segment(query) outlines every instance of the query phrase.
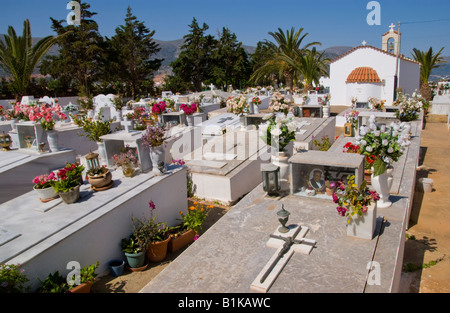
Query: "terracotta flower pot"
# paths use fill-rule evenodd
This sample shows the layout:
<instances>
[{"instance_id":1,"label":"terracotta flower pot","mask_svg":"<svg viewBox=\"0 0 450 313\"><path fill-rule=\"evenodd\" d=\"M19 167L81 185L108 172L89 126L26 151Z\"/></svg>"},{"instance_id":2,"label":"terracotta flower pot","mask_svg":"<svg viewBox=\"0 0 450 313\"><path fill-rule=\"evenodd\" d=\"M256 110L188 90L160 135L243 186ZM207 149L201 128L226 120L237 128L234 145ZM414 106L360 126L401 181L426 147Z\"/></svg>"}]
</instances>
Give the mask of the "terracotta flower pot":
<instances>
[{"instance_id":1,"label":"terracotta flower pot","mask_svg":"<svg viewBox=\"0 0 450 313\"><path fill-rule=\"evenodd\" d=\"M193 242L196 232L190 229L181 234L177 237L171 237L171 240L169 241L168 248L168 252L172 253L180 249Z\"/></svg>"},{"instance_id":2,"label":"terracotta flower pot","mask_svg":"<svg viewBox=\"0 0 450 313\"><path fill-rule=\"evenodd\" d=\"M166 257L168 249L168 244L171 239L169 236L167 239L162 241L150 243L147 248L146 252L146 256L149 261L152 262L158 262L162 261Z\"/></svg>"},{"instance_id":3,"label":"terracotta flower pot","mask_svg":"<svg viewBox=\"0 0 450 313\"><path fill-rule=\"evenodd\" d=\"M107 186L111 183L112 179L112 175L108 168L106 173L98 175L93 176L89 176L88 174L88 180L92 187L97 188L101 188Z\"/></svg>"},{"instance_id":4,"label":"terracotta flower pot","mask_svg":"<svg viewBox=\"0 0 450 313\"><path fill-rule=\"evenodd\" d=\"M69 290L68 293L90 293L91 291L92 283L88 282L87 283L83 283Z\"/></svg>"}]
</instances>

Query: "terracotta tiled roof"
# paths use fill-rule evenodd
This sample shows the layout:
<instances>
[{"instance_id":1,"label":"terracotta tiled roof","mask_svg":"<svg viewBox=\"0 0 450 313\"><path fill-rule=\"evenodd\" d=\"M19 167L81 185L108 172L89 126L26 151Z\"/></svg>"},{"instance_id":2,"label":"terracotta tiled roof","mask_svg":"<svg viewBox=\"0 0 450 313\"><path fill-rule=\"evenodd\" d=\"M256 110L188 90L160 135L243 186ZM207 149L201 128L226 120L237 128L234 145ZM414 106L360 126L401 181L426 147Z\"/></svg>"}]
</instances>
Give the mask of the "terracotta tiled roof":
<instances>
[{"instance_id":1,"label":"terracotta tiled roof","mask_svg":"<svg viewBox=\"0 0 450 313\"><path fill-rule=\"evenodd\" d=\"M344 57L359 49L372 49L380 52L393 57L396 57L396 55L383 50L375 47L366 45L367 46L358 46L354 48L339 56L330 62L331 63L335 62ZM400 59L414 63L419 64L421 64L412 59L408 58L407 59L404 55L400 55Z\"/></svg>"},{"instance_id":2,"label":"terracotta tiled roof","mask_svg":"<svg viewBox=\"0 0 450 313\"><path fill-rule=\"evenodd\" d=\"M358 67L351 72L347 79L346 83L381 83L381 81L377 73L373 68L369 67Z\"/></svg>"}]
</instances>

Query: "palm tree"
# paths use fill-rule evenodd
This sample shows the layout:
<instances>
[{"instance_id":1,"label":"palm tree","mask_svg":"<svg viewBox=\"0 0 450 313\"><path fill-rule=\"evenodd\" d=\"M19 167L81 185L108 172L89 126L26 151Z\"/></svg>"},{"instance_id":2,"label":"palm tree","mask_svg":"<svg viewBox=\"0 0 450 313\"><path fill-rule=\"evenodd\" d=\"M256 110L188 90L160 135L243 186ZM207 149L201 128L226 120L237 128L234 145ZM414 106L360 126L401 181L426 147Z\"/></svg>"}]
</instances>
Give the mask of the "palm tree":
<instances>
[{"instance_id":1,"label":"palm tree","mask_svg":"<svg viewBox=\"0 0 450 313\"><path fill-rule=\"evenodd\" d=\"M415 48L413 50L412 56L417 62L421 63L420 74L420 92L423 97L428 100L432 100L432 92L430 87L428 84L429 78L433 69L441 67L445 63L447 63L441 54L444 48L443 46L435 55L431 46L428 51L424 52Z\"/></svg>"},{"instance_id":2,"label":"palm tree","mask_svg":"<svg viewBox=\"0 0 450 313\"><path fill-rule=\"evenodd\" d=\"M305 53L309 47L322 44L318 42L307 43L304 47L300 47L304 39L309 33L302 34L303 28L301 28L297 31L293 28L285 32L280 28L278 28L278 32L268 32L275 39L275 43L265 40L264 45L268 47L268 49L272 51L272 56L261 66L255 70L250 79L251 81L255 82L266 77L274 74L281 78L284 78L287 86L292 89L294 80L295 78L301 76L297 66L292 65L299 63L299 57Z\"/></svg>"},{"instance_id":3,"label":"palm tree","mask_svg":"<svg viewBox=\"0 0 450 313\"><path fill-rule=\"evenodd\" d=\"M304 87L303 92L306 93L312 89L313 82L316 86L320 84L319 83L322 76L329 76L327 63L331 62L329 58L323 58L324 52L320 53L314 48L310 51L300 58L301 63L300 70L304 80Z\"/></svg>"},{"instance_id":4,"label":"palm tree","mask_svg":"<svg viewBox=\"0 0 450 313\"><path fill-rule=\"evenodd\" d=\"M57 41L59 36L49 36L42 39L33 46L33 39L31 33L30 23L28 19L24 21L23 36L17 36L13 27L9 26L7 35L4 35L4 42L0 40L0 65L11 78L11 85L14 91L16 100L19 100L22 96L26 94L31 77L34 70L39 62L52 45L53 46Z\"/></svg>"}]
</instances>

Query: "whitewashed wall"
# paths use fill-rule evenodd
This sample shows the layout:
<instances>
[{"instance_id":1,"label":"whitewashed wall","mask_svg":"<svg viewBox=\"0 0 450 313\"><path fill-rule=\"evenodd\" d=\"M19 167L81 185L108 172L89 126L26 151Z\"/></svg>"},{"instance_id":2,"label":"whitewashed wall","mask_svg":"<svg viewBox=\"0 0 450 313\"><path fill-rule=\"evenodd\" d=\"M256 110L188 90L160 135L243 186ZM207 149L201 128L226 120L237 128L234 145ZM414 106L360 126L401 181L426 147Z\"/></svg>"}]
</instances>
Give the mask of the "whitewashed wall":
<instances>
[{"instance_id":1,"label":"whitewashed wall","mask_svg":"<svg viewBox=\"0 0 450 313\"><path fill-rule=\"evenodd\" d=\"M386 100L386 105L391 105L394 94L394 83L396 63L396 58L373 49L369 47L357 49L353 52L330 64L330 90L331 96L330 105L344 105L351 106L350 98L347 94L347 87L345 82L350 73L357 67L372 67L377 73L381 80L385 79L385 85L381 87L379 100ZM417 80L419 77L419 69L417 64L404 60L400 60L400 64L401 73L399 73L400 79L399 86L405 89L417 88Z\"/></svg>"}]
</instances>

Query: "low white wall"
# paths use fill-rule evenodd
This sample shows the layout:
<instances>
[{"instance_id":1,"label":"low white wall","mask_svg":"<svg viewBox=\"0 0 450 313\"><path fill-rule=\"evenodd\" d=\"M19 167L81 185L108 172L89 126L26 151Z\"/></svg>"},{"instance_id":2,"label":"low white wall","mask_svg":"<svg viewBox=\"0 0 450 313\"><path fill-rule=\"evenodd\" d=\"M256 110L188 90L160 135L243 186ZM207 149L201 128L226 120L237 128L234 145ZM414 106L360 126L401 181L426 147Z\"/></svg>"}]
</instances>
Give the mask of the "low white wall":
<instances>
[{"instance_id":1,"label":"low white wall","mask_svg":"<svg viewBox=\"0 0 450 313\"><path fill-rule=\"evenodd\" d=\"M39 245L43 252L28 259L25 253L7 262L11 264L21 263L27 274L32 290L40 285L37 279L44 280L48 274L53 273L58 270L61 275L65 277L73 268L66 269L68 262L73 261L79 262L81 266L90 265L99 261L100 265L96 273L102 276L108 273L107 263L114 259L125 259L120 246L121 239L129 236L132 231L132 216L139 218L144 215L149 219L149 199L153 200L156 206L157 221L167 222L168 226L174 226L178 224L179 211L187 212L187 197L186 168L182 168L172 175L148 181L126 194L103 206L96 211L59 232Z\"/></svg>"}]
</instances>

